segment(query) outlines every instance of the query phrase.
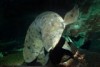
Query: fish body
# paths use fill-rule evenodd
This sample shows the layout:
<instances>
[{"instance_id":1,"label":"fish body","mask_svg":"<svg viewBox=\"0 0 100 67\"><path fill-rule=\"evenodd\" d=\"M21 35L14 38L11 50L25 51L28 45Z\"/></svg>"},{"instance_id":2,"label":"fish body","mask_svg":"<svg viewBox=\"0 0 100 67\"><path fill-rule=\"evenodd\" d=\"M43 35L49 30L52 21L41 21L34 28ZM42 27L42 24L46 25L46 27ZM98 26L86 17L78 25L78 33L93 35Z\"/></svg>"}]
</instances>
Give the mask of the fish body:
<instances>
[{"instance_id":1,"label":"fish body","mask_svg":"<svg viewBox=\"0 0 100 67\"><path fill-rule=\"evenodd\" d=\"M42 65L45 65L47 63L48 59L48 54L46 55L44 50L46 50L48 52L55 47L61 37L66 25L70 24L76 21L77 16L78 17L77 15L79 14L79 10L78 9L74 7L72 10L67 13L66 14L64 19L58 14L54 12L50 11L44 12L36 17L36 18L29 27L27 31L27 33L25 39L23 51L23 55L25 62L29 63L33 61L37 58L38 62L42 63ZM68 46L67 42L66 45Z\"/></svg>"}]
</instances>

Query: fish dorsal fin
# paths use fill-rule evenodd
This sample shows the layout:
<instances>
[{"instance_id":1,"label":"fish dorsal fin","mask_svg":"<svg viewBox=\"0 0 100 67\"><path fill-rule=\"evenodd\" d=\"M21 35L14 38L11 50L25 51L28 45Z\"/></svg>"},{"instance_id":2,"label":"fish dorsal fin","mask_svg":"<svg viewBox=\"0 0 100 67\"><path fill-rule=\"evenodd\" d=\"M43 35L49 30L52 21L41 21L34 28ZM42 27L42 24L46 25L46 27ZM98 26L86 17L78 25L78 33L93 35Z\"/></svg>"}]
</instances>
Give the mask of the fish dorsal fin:
<instances>
[{"instance_id":1,"label":"fish dorsal fin","mask_svg":"<svg viewBox=\"0 0 100 67\"><path fill-rule=\"evenodd\" d=\"M66 13L64 19L66 25L69 24L70 24L74 22L78 19L79 15L79 9L77 5L75 5L73 9Z\"/></svg>"}]
</instances>

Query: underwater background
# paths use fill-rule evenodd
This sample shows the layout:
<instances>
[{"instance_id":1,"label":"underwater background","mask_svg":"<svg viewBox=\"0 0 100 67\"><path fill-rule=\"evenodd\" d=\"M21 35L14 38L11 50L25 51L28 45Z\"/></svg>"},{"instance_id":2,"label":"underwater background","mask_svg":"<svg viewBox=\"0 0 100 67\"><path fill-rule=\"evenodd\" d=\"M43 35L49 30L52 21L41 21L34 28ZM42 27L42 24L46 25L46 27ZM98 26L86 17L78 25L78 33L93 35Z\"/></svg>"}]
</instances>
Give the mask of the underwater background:
<instances>
[{"instance_id":1,"label":"underwater background","mask_svg":"<svg viewBox=\"0 0 100 67\"><path fill-rule=\"evenodd\" d=\"M29 26L34 20L36 17L36 16L45 11L51 11L56 12L62 16L63 18L64 16L64 14L72 9L76 3L78 5L80 10L80 14L79 18L76 22L75 24L70 25L69 29L68 27L66 35L68 33L78 48L85 49L89 51L100 53L100 0L0 0L0 65L19 65L23 64L24 61L22 51L24 46L23 46L25 38L26 33ZM73 29L77 28L76 29L78 28L79 30L76 36L75 33L77 32L73 31ZM68 30L72 31L72 32L70 35L68 32L70 31ZM77 38L72 38L75 37Z\"/></svg>"}]
</instances>

